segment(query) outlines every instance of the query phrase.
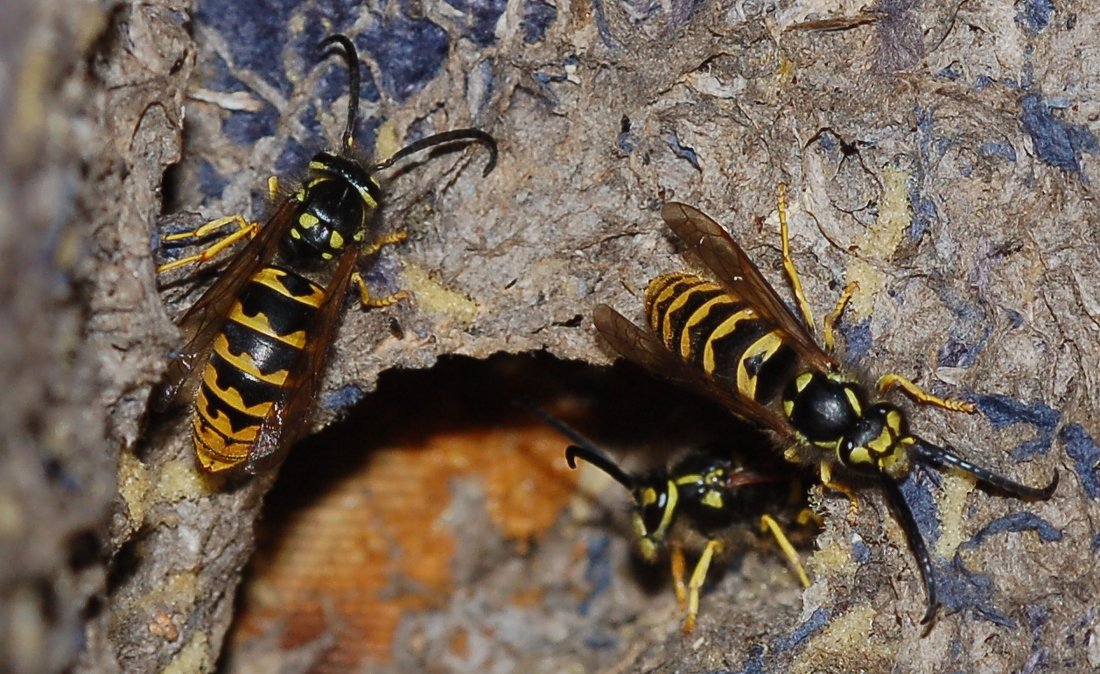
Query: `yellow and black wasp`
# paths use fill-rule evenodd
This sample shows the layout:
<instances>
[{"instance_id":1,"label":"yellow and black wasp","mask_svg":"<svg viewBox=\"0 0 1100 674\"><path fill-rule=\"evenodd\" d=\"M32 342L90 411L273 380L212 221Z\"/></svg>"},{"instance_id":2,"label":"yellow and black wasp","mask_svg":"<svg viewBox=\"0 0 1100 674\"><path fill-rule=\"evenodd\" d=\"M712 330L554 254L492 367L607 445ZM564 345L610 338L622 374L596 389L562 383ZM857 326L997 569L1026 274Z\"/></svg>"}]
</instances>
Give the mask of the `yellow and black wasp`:
<instances>
[{"instance_id":1,"label":"yellow and black wasp","mask_svg":"<svg viewBox=\"0 0 1100 674\"><path fill-rule=\"evenodd\" d=\"M776 484L791 479L780 471L760 472L748 469L741 453L711 445L688 453L670 467L638 476L627 473L591 441L561 420L534 406L527 406L530 410L573 442L566 450L565 457L570 467L576 470L578 457L600 469L631 493L635 503L631 518L639 555L648 564L656 563L667 547L677 600L687 608L682 631L692 633L698 616L700 592L712 562L728 551L728 539L734 525L751 521L754 513L789 504L779 500L791 501L784 489L776 489ZM810 582L797 551L775 518L766 512L759 517L760 529L771 533L804 587L809 587ZM685 549L696 550L700 555L689 579L685 584L686 566ZM800 482L796 480L794 494L800 493Z\"/></svg>"},{"instance_id":2,"label":"yellow and black wasp","mask_svg":"<svg viewBox=\"0 0 1100 674\"><path fill-rule=\"evenodd\" d=\"M425 137L404 147L384 161L370 166L352 157L360 86L359 58L351 39L337 33L320 42L321 51L338 45L348 65L350 82L348 114L339 152L318 152L308 164L309 174L299 188L283 200L262 227L239 216L217 219L195 230L169 237L170 241L203 238L234 222L239 229L199 253L161 266L159 272L207 260L236 241L252 236L211 286L180 320L186 344L168 366L165 383L154 393L153 410L164 411L184 389L195 390L192 434L198 462L203 470L214 473L242 467L250 474L276 461L283 451L309 430L309 420L349 284L355 283L364 307L386 306L402 299L405 293L373 298L357 269L357 260L406 237L404 231L370 237L383 192L374 175L413 153L444 144L467 141L485 144L491 153L483 174L493 170L498 155L494 138L479 129L454 130Z\"/></svg>"},{"instance_id":3,"label":"yellow and black wasp","mask_svg":"<svg viewBox=\"0 0 1100 674\"><path fill-rule=\"evenodd\" d=\"M1045 488L1028 487L981 467L910 432L904 412L882 398L889 389L898 387L917 401L957 411L975 412L973 404L935 397L900 375L888 374L879 381L875 397L856 378L842 371L834 357L818 346L810 332L813 320L789 252L784 187L780 186L779 209L784 265L805 322L795 317L746 254L718 223L691 206L672 202L662 208L662 219L715 276L714 281L689 273L666 274L653 279L646 289L645 312L652 332L641 329L605 304L596 308L594 319L598 331L620 354L670 378L701 390L741 417L774 432L789 448L784 455L789 461L817 461L823 484L846 494L855 505L855 496L847 486L832 482L831 469L835 463L854 472L879 478L919 564L928 606L921 622L929 623L938 605L932 562L913 515L898 486L916 463L961 470L992 489L1020 499L1049 499L1058 484L1058 472ZM846 288L832 313L823 321L826 348L833 349L833 327L856 288L853 283Z\"/></svg>"}]
</instances>

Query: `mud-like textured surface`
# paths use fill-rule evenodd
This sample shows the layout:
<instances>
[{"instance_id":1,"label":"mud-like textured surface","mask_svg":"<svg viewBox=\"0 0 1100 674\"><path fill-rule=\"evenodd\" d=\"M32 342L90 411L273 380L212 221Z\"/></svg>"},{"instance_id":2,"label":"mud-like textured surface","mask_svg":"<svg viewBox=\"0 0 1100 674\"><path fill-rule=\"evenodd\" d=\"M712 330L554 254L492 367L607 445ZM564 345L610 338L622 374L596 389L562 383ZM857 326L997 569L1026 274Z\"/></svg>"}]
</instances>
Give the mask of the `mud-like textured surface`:
<instances>
[{"instance_id":1,"label":"mud-like textured surface","mask_svg":"<svg viewBox=\"0 0 1100 674\"><path fill-rule=\"evenodd\" d=\"M438 549L416 552L408 525L362 543L388 560L387 577L363 576L394 614L369 630L346 595L314 604L320 618L306 627L276 620L238 625L223 667L235 671L373 670L508 671L1079 671L1100 667L1096 580L1100 350L1100 224L1092 198L1098 163L1100 13L1083 2L904 2L550 3L534 0L468 3L239 3L205 1L71 7L14 4L0 39L0 198L0 369L7 383L0 410L0 648L11 671L187 671L214 670L235 614L263 605L262 583L234 604L264 496L278 478L269 521L287 521L287 550L326 499L342 507L397 481L432 502L420 521ZM1029 504L990 495L955 475L921 471L904 486L935 556L944 607L927 634L916 622L925 601L909 551L880 494L869 487L856 515L833 493L814 499L826 522L809 565L815 584L800 594L775 555L754 548L708 592L696 637L685 641L662 573L651 593L630 565L621 490L580 489L576 497L525 497L512 460L493 461L495 443L532 458L535 480L573 481L551 458L553 437L513 412L486 413L467 425L424 416L416 397L372 418L370 393L384 369L429 367L441 356L545 351L559 358L605 366L611 358L594 336L590 311L602 301L638 320L644 284L656 273L688 268L657 215L664 199L692 202L725 224L779 286L775 186L790 184L793 252L818 317L828 311L844 281L861 283L841 326L848 362L868 374L896 370L937 392L970 398L980 410L972 416L913 409L916 432L1030 484L1063 475L1053 500ZM295 480L309 475L310 461L294 456L283 472L248 481L213 481L195 473L183 414L145 423L147 396L177 338L170 322L195 298L189 278L153 274L161 235L230 212L262 218L267 175L293 181L312 152L335 143L344 120L346 75L337 58L319 62L315 43L335 30L353 36L373 74L364 80L360 144L382 156L418 135L461 126L483 127L501 142L499 167L482 179L483 152L453 153L387 176L386 226L410 231L409 243L386 250L365 276L378 289L409 288L415 300L382 310L348 309L333 350L318 427L350 417L299 451L328 446L374 459L348 469L348 480L303 482L302 511L294 516ZM614 377L542 365L463 365L462 376L493 379L502 367L540 399L616 397ZM426 400L463 400L463 386L445 372L422 383ZM349 634L381 640L358 652L332 648ZM283 569L278 543L265 542L266 569ZM599 437L626 455L638 437ZM400 453L417 445L425 453L405 471ZM368 436L405 424L420 435Z\"/></svg>"}]
</instances>

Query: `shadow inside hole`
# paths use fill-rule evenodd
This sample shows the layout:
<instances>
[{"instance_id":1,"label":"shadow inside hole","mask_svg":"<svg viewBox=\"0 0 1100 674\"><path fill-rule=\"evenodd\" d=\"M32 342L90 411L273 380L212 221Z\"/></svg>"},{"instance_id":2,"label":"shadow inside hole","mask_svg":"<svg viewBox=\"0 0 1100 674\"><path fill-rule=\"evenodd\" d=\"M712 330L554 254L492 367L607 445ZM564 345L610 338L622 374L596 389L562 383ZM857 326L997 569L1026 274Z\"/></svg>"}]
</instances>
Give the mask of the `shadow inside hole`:
<instances>
[{"instance_id":1,"label":"shadow inside hole","mask_svg":"<svg viewBox=\"0 0 1100 674\"><path fill-rule=\"evenodd\" d=\"M709 445L737 447L749 459L752 470L792 471L762 436L731 417L727 411L624 362L608 369L537 355L498 355L482 361L461 357L444 357L430 370L384 372L377 390L349 409L345 418L291 449L266 502L257 537L257 551L238 598L238 623L225 656L231 662L235 650L256 634L255 621L244 617L257 582L302 544L302 531L286 536L299 517L317 507L333 505L325 499L345 488L350 477L379 469L374 463L384 452L390 470L406 456L411 463L443 436L486 438L486 444L471 455L469 472L480 475L494 470L503 450L491 445L512 431L522 436L529 428L554 433L521 404L533 404L562 419L635 473L667 469L683 452ZM671 589L667 555L651 566L639 560L629 523L630 494L623 490L597 502L593 496L582 526L620 547L614 573L634 588L630 596L644 603ZM466 592L478 592L497 568L519 557L530 566L532 557L543 553L537 540L530 549L505 542L487 521L483 502L464 510L453 504L461 479L412 498L447 503L447 523L483 566ZM532 474L515 478L516 483L529 479L534 490L551 489L563 482L575 494L574 473L565 469L565 449L571 441L562 435L553 462L560 461L560 471L532 461ZM588 565L586 533L562 530L555 542L579 555L568 563L569 569ZM432 589L396 584L384 592L424 592L424 608L445 608L448 599L430 596ZM740 560L741 551L721 559L708 573L708 588ZM301 631L286 630L280 638L282 646L299 646L308 642ZM652 605L647 603L625 608L623 615L643 615ZM549 597L577 607L588 602L579 597ZM429 548L436 533L427 524L421 537ZM378 490L406 488L403 479L394 484L373 485ZM356 551L345 549L349 564L355 564ZM756 519L748 518L747 534L751 538ZM320 656L328 662L350 655ZM569 584L560 574L556 580L565 589ZM359 494L349 497L370 500L375 496ZM587 619L578 612L575 628ZM533 571L522 582L535 583ZM286 606L288 615L303 611ZM621 555L626 547L631 551L628 560ZM348 537L364 536L358 529ZM318 634L306 631L316 641Z\"/></svg>"}]
</instances>

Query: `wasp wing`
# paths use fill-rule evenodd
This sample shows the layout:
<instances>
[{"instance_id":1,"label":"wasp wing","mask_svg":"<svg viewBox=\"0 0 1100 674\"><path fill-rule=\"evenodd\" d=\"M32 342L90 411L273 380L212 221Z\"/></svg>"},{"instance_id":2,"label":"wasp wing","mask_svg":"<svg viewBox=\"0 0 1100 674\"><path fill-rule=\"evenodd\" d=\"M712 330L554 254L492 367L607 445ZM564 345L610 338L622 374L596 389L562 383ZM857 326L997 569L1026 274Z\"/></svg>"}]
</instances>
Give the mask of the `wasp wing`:
<instances>
[{"instance_id":1,"label":"wasp wing","mask_svg":"<svg viewBox=\"0 0 1100 674\"><path fill-rule=\"evenodd\" d=\"M334 272L327 285L325 301L314 326L309 332L305 347L289 371L280 395L263 421L255 441L250 449L245 467L246 473L255 474L278 463L284 452L311 430L312 412L323 380L328 355L343 308L345 296L358 259L359 249L350 246L341 256Z\"/></svg>"},{"instance_id":2,"label":"wasp wing","mask_svg":"<svg viewBox=\"0 0 1100 674\"><path fill-rule=\"evenodd\" d=\"M731 389L710 377L702 369L692 365L672 352L653 334L640 328L613 309L606 305L598 305L595 310L593 318L598 332L618 353L630 360L654 372L679 384L685 385L722 404L736 415L749 422L760 424L784 437L789 437L793 434L790 425L771 410L755 401L739 395Z\"/></svg>"},{"instance_id":3,"label":"wasp wing","mask_svg":"<svg viewBox=\"0 0 1100 674\"><path fill-rule=\"evenodd\" d=\"M728 292L756 308L764 318L772 322L789 337L789 342L809 364L823 371L833 370L837 365L835 359L821 349L805 325L795 317L744 251L717 222L694 207L679 202L669 202L662 209L661 215L669 227L703 262Z\"/></svg>"},{"instance_id":4,"label":"wasp wing","mask_svg":"<svg viewBox=\"0 0 1100 674\"><path fill-rule=\"evenodd\" d=\"M220 330L233 304L237 299L242 288L257 272L271 261L285 233L293 222L300 202L287 198L247 245L236 254L226 268L206 291L184 315L179 324L186 343L169 364L162 383L155 392L151 404L155 412L162 412L168 408L201 364L205 362L213 338Z\"/></svg>"},{"instance_id":5,"label":"wasp wing","mask_svg":"<svg viewBox=\"0 0 1100 674\"><path fill-rule=\"evenodd\" d=\"M724 481L724 486L731 488L735 488L758 484L783 481L789 479L777 474L767 474L754 472L743 468L739 468L730 472Z\"/></svg>"}]
</instances>

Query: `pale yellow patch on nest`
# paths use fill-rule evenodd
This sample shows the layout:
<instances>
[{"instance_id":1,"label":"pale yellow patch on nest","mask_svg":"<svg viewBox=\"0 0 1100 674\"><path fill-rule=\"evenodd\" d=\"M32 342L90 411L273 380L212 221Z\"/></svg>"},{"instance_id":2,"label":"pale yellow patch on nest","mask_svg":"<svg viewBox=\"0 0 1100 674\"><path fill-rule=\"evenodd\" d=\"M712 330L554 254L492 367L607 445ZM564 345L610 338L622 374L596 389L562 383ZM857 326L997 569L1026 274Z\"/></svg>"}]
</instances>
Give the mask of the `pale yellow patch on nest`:
<instances>
[{"instance_id":1,"label":"pale yellow patch on nest","mask_svg":"<svg viewBox=\"0 0 1100 674\"><path fill-rule=\"evenodd\" d=\"M875 297L882 291L886 280L879 263L888 261L902 241L912 219L909 200L908 181L910 177L908 172L895 169L885 169L882 174L883 192L878 218L857 243L860 255L851 257L846 273L847 281L859 282L859 289L852 298L850 308L859 319L865 318L871 314Z\"/></svg>"},{"instance_id":2,"label":"pale yellow patch on nest","mask_svg":"<svg viewBox=\"0 0 1100 674\"><path fill-rule=\"evenodd\" d=\"M472 323L477 317L478 306L472 299L460 293L445 287L430 277L429 273L416 265L406 263L404 269L405 287L415 296L418 307L423 310L447 315L467 324Z\"/></svg>"}]
</instances>

